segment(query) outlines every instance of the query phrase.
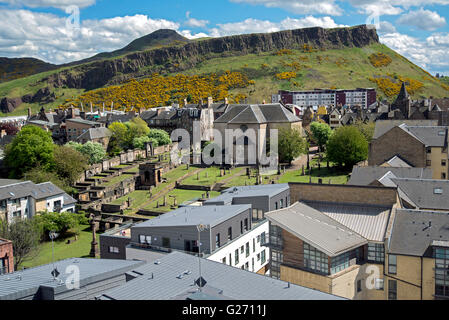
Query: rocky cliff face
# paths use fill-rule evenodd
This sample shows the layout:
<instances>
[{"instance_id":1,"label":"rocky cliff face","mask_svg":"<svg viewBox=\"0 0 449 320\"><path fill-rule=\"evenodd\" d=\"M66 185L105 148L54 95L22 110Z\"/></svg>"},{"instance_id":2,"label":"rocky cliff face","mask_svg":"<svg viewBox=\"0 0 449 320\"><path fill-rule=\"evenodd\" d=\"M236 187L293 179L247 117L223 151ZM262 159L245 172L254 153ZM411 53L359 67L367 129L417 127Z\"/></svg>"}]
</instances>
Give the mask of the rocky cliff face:
<instances>
[{"instance_id":1,"label":"rocky cliff face","mask_svg":"<svg viewBox=\"0 0 449 320\"><path fill-rule=\"evenodd\" d=\"M75 88L91 90L105 85L119 83L131 78L162 71L168 72L181 71L194 66L200 62L211 57L235 55L244 55L252 53L268 52L283 49L300 49L304 44L308 44L315 48L336 49L347 47L363 47L379 41L376 30L369 28L365 25L348 28L324 29L319 27L284 31L267 34L253 34L225 37L193 42L178 46L168 47L130 54L113 60L103 60L77 66L52 75L43 80L56 87L66 86L70 88Z\"/></svg>"}]
</instances>

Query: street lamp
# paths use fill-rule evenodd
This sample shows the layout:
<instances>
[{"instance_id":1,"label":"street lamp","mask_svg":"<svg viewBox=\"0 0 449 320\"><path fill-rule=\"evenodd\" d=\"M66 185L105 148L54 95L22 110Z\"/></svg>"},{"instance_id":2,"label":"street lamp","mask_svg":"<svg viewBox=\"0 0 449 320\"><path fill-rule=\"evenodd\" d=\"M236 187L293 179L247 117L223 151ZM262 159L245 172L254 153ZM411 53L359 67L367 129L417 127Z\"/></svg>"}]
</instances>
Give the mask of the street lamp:
<instances>
[{"instance_id":1,"label":"street lamp","mask_svg":"<svg viewBox=\"0 0 449 320\"><path fill-rule=\"evenodd\" d=\"M49 234L49 236L52 242L52 261L53 269L52 273L54 281L56 279L59 273L55 268L54 261L54 241L59 235L60 234L55 231L50 231Z\"/></svg>"}]
</instances>

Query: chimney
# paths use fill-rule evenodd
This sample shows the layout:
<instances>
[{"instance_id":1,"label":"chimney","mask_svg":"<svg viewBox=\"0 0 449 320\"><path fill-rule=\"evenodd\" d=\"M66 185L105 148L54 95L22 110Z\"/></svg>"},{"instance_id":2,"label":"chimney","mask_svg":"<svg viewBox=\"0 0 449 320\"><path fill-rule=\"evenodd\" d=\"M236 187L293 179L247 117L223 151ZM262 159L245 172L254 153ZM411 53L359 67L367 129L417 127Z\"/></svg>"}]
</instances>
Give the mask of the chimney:
<instances>
[{"instance_id":1,"label":"chimney","mask_svg":"<svg viewBox=\"0 0 449 320\"><path fill-rule=\"evenodd\" d=\"M1 130L0 137L2 138L6 136L7 135L6 130Z\"/></svg>"},{"instance_id":2,"label":"chimney","mask_svg":"<svg viewBox=\"0 0 449 320\"><path fill-rule=\"evenodd\" d=\"M187 106L187 100L188 99L184 98L184 106Z\"/></svg>"},{"instance_id":3,"label":"chimney","mask_svg":"<svg viewBox=\"0 0 449 320\"><path fill-rule=\"evenodd\" d=\"M73 118L71 119L75 118L75 112L73 107L71 106L69 109L70 118Z\"/></svg>"},{"instance_id":4,"label":"chimney","mask_svg":"<svg viewBox=\"0 0 449 320\"><path fill-rule=\"evenodd\" d=\"M162 110L162 108L157 108L157 116L159 116L161 114Z\"/></svg>"},{"instance_id":5,"label":"chimney","mask_svg":"<svg viewBox=\"0 0 449 320\"><path fill-rule=\"evenodd\" d=\"M92 102L90 102L90 106L91 114L93 114L93 109Z\"/></svg>"},{"instance_id":6,"label":"chimney","mask_svg":"<svg viewBox=\"0 0 449 320\"><path fill-rule=\"evenodd\" d=\"M226 105L230 104L229 103L227 96L226 98L225 96L224 103Z\"/></svg>"},{"instance_id":7,"label":"chimney","mask_svg":"<svg viewBox=\"0 0 449 320\"><path fill-rule=\"evenodd\" d=\"M86 118L86 113L83 111L80 112L80 117L85 120Z\"/></svg>"},{"instance_id":8,"label":"chimney","mask_svg":"<svg viewBox=\"0 0 449 320\"><path fill-rule=\"evenodd\" d=\"M266 104L266 100L263 100L262 104Z\"/></svg>"},{"instance_id":9,"label":"chimney","mask_svg":"<svg viewBox=\"0 0 449 320\"><path fill-rule=\"evenodd\" d=\"M207 105L209 109L213 103L213 98L212 97L208 97L208 100Z\"/></svg>"},{"instance_id":10,"label":"chimney","mask_svg":"<svg viewBox=\"0 0 449 320\"><path fill-rule=\"evenodd\" d=\"M32 108L28 107L28 118L30 118L32 114L31 113L31 109Z\"/></svg>"}]
</instances>

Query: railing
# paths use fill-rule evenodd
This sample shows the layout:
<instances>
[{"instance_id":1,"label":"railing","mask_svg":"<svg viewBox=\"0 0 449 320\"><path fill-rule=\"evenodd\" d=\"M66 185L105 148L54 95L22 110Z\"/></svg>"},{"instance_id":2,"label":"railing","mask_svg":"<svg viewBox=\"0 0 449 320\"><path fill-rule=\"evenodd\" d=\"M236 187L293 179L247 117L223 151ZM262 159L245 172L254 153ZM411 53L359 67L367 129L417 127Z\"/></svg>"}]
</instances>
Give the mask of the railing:
<instances>
[{"instance_id":1,"label":"railing","mask_svg":"<svg viewBox=\"0 0 449 320\"><path fill-rule=\"evenodd\" d=\"M180 252L196 256L198 256L198 253L196 252L187 251L170 248L162 247L150 244L131 242L130 245L137 248L142 249L146 249L150 250L163 252L167 253L176 252ZM201 253L201 256L203 257L206 255L203 253Z\"/></svg>"}]
</instances>

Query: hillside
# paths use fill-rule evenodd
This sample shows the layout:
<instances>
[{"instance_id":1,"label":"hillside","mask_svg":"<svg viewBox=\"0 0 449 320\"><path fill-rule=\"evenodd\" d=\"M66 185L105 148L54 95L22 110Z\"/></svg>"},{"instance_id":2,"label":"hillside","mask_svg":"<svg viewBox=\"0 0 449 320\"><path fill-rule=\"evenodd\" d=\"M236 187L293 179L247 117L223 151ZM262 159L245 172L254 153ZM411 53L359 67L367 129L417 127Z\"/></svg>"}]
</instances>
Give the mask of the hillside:
<instances>
[{"instance_id":1,"label":"hillside","mask_svg":"<svg viewBox=\"0 0 449 320\"><path fill-rule=\"evenodd\" d=\"M139 40L125 50L139 49L136 52L59 69L0 84L0 97L19 98L25 95L34 95L40 89L53 94L53 99L46 98L45 107L54 108L63 104L85 102L100 106L104 101L108 106L113 99L115 107L129 106L149 107L175 101L181 102L187 95L194 100L212 95L216 100L222 98L224 92L236 101L245 98L251 103L270 99L271 94L283 89L341 88L370 87L378 88L378 95L392 99L402 81L407 81L411 92L415 98L426 96L442 97L449 96L449 87L389 48L379 43L376 31L362 26L328 29L312 28L284 31L268 34L256 34L207 39L164 45L143 51ZM196 87L194 92L179 89L179 74L185 75L181 81L197 81L194 76L207 76L214 73L219 77L225 75L225 71L232 71L234 76L247 79L244 84L227 86L225 91L216 89L225 82L218 81L211 86ZM143 95L153 84L165 89L160 99L148 99ZM22 102L11 114L25 114L28 106L37 111L41 102ZM131 80L132 90L140 90L139 95L119 86ZM146 83L138 84L132 79L146 79ZM167 78L153 77L154 73L172 77ZM180 82L186 84L183 88L195 88L187 82ZM91 90L105 88L98 91Z\"/></svg>"},{"instance_id":2,"label":"hillside","mask_svg":"<svg viewBox=\"0 0 449 320\"><path fill-rule=\"evenodd\" d=\"M0 57L0 83L12 80L29 76L35 74L50 70L57 68L57 66L52 64L47 63L38 59L32 58L8 58Z\"/></svg>"}]
</instances>

